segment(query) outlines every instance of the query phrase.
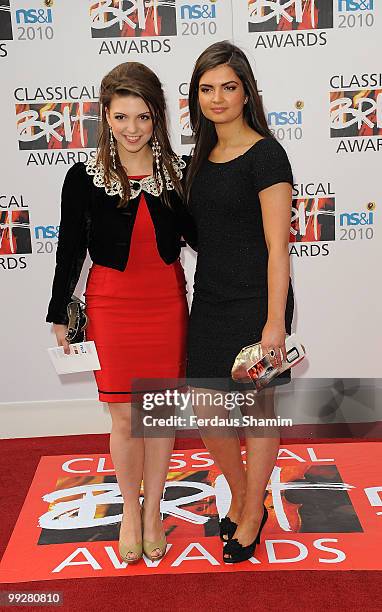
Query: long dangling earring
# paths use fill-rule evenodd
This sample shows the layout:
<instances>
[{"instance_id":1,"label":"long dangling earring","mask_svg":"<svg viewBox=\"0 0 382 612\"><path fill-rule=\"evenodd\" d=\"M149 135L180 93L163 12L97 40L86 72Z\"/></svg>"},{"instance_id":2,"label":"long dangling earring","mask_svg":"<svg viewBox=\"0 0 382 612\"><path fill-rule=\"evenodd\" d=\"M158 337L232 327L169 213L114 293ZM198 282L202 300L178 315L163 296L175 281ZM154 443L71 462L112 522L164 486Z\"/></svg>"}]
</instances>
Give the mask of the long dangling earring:
<instances>
[{"instance_id":1,"label":"long dangling earring","mask_svg":"<svg viewBox=\"0 0 382 612\"><path fill-rule=\"evenodd\" d=\"M161 147L158 140L156 136L153 137L152 145L152 149L158 173L159 175L160 171L160 161L162 154L162 152Z\"/></svg>"},{"instance_id":2,"label":"long dangling earring","mask_svg":"<svg viewBox=\"0 0 382 612\"><path fill-rule=\"evenodd\" d=\"M112 166L115 171L116 167L116 150L112 128L109 125L110 135L110 156L112 160Z\"/></svg>"}]
</instances>

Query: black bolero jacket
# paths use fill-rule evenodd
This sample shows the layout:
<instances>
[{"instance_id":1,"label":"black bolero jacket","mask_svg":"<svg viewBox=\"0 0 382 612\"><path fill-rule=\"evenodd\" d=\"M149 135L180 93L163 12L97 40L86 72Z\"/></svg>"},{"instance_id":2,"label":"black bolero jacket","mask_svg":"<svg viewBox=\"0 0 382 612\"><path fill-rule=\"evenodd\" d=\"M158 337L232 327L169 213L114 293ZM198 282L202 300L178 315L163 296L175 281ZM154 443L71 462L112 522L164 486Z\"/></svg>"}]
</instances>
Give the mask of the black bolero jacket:
<instances>
[{"instance_id":1,"label":"black bolero jacket","mask_svg":"<svg viewBox=\"0 0 382 612\"><path fill-rule=\"evenodd\" d=\"M114 183L110 194L106 192L102 175L97 170L93 160L86 165L81 162L75 164L67 172L62 189L61 208L61 217L51 301L49 305L46 321L61 324L67 323L66 307L70 300L79 278L87 251L94 263L122 271L127 267L132 233L141 195L140 183L134 180L132 184L132 197L126 208L117 208L120 198L118 191L118 184ZM174 189L168 190L171 208L163 203L154 184L148 180L142 188L154 226L158 251L165 264L172 264L180 255L182 237L194 248L196 248L196 230L191 216ZM179 173L185 163L179 158Z\"/></svg>"}]
</instances>

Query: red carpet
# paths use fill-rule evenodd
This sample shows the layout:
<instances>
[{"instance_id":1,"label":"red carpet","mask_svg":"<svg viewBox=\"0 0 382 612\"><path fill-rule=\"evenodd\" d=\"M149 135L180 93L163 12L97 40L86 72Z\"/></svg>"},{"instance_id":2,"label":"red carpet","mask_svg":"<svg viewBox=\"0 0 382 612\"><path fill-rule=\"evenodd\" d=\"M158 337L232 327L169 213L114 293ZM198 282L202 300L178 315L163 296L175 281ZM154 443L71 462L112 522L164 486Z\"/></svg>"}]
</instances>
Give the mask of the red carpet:
<instances>
[{"instance_id":1,"label":"red carpet","mask_svg":"<svg viewBox=\"0 0 382 612\"><path fill-rule=\"evenodd\" d=\"M260 610L295 609L297 600L299 609L314 609L346 607L350 610L360 610L366 606L371 610L382 609L375 606L382 596L381 572L352 571L348 572L324 571L311 572L300 571L248 572L217 574L163 575L91 579L50 581L2 585L2 590L22 589L35 591L42 590L58 590L64 592L64 610L91 610L140 609L203 610L207 608L214 610L243 608ZM2 483L2 520L0 526L1 545L4 550L40 459L41 455L60 455L70 453L108 453L108 437L91 435L2 441L1 465ZM178 441L178 448L186 446L184 441ZM194 439L187 446L196 447ZM198 593L198 603L195 603L195 593ZM228 597L232 607L226 605Z\"/></svg>"}]
</instances>

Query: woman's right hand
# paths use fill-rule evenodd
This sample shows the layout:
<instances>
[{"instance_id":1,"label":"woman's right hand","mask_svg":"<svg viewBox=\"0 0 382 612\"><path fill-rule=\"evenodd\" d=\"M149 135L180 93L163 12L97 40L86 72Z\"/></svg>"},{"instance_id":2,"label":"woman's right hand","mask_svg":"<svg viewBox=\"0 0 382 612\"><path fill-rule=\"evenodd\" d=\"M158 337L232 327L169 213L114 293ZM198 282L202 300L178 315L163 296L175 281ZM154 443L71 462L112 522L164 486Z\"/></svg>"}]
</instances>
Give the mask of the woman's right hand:
<instances>
[{"instance_id":1,"label":"woman's right hand","mask_svg":"<svg viewBox=\"0 0 382 612\"><path fill-rule=\"evenodd\" d=\"M70 346L68 342L65 338L68 330L68 326L61 324L53 324L53 329L55 333L57 341L58 346L62 346L65 354L70 354Z\"/></svg>"}]
</instances>

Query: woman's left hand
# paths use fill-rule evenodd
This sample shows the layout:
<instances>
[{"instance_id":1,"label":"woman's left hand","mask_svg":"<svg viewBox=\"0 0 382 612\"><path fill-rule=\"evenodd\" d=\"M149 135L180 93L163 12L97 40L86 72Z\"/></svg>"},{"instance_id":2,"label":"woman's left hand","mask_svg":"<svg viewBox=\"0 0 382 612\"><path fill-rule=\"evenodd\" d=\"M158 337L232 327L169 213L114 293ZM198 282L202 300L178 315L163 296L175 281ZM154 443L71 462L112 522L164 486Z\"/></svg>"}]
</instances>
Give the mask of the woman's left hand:
<instances>
[{"instance_id":1,"label":"woman's left hand","mask_svg":"<svg viewBox=\"0 0 382 612\"><path fill-rule=\"evenodd\" d=\"M286 334L284 322L267 322L262 331L261 345L263 353L268 353L272 348L276 354L275 360L277 367L281 367L282 363L282 359L286 360L285 336Z\"/></svg>"}]
</instances>

